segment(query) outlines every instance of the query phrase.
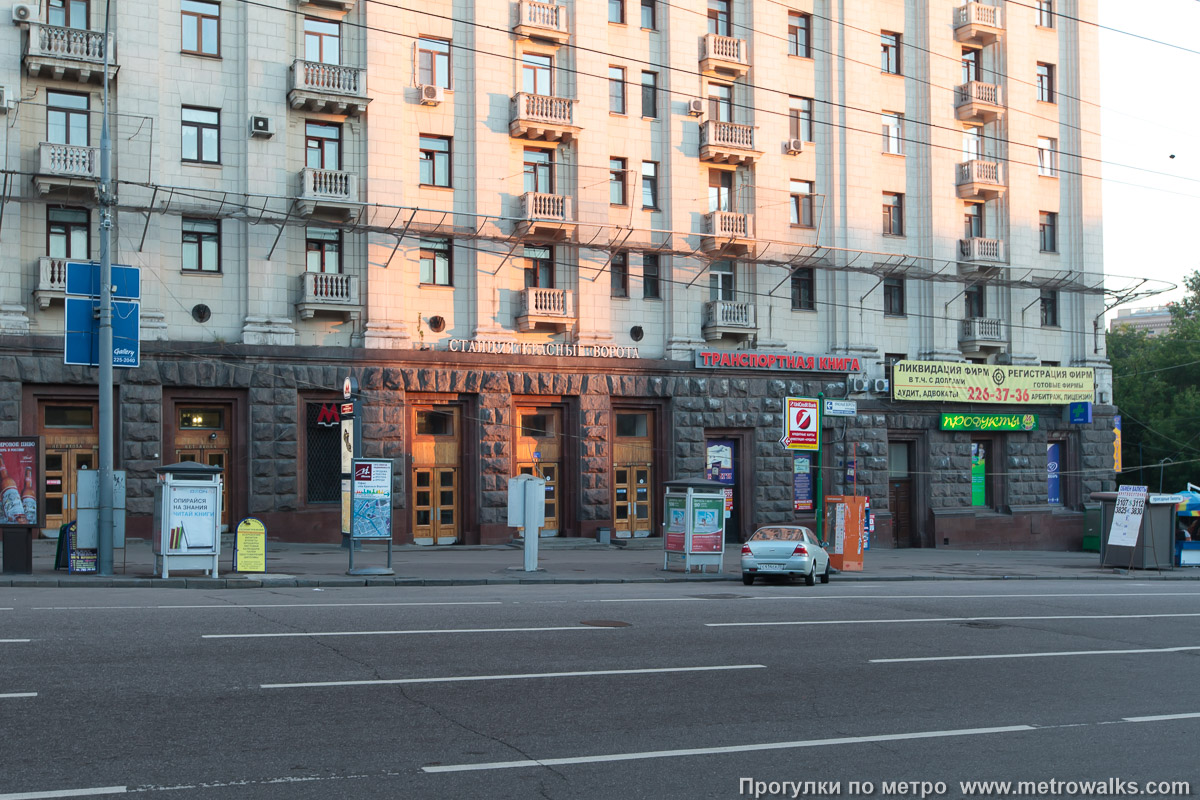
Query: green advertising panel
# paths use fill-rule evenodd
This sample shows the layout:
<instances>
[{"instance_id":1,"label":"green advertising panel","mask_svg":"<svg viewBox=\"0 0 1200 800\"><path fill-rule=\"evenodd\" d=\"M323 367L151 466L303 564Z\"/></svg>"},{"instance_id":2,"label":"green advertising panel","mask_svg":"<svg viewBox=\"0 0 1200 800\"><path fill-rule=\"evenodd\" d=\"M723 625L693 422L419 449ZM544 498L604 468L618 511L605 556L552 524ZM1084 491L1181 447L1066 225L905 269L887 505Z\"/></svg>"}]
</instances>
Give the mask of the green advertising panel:
<instances>
[{"instance_id":1,"label":"green advertising panel","mask_svg":"<svg viewBox=\"0 0 1200 800\"><path fill-rule=\"evenodd\" d=\"M972 506L982 507L987 505L986 494L986 451L985 446L979 443L972 443L971 470L972 498Z\"/></svg>"},{"instance_id":2,"label":"green advertising panel","mask_svg":"<svg viewBox=\"0 0 1200 800\"><path fill-rule=\"evenodd\" d=\"M1030 431L1038 429L1038 417L1034 414L983 414L941 413L940 429L948 431Z\"/></svg>"}]
</instances>

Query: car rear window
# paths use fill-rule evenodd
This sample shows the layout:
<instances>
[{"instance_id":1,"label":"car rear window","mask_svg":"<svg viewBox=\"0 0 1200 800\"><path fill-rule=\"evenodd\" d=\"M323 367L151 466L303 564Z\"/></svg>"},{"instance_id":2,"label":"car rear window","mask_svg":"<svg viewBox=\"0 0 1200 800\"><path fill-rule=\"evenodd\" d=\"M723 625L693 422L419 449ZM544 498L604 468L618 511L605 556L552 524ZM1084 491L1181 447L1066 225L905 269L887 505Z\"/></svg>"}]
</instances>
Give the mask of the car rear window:
<instances>
[{"instance_id":1,"label":"car rear window","mask_svg":"<svg viewBox=\"0 0 1200 800\"><path fill-rule=\"evenodd\" d=\"M751 536L751 541L769 541L773 540L782 541L798 541L803 540L804 533L804 529L796 528L765 528L757 531Z\"/></svg>"}]
</instances>

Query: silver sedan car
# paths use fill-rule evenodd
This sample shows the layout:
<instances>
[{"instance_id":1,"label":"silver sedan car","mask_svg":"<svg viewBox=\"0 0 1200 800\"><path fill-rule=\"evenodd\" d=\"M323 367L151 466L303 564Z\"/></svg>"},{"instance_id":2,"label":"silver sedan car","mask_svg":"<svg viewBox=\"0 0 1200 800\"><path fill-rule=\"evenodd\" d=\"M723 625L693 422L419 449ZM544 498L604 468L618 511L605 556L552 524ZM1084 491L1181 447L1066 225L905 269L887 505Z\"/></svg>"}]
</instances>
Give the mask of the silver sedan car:
<instances>
[{"instance_id":1,"label":"silver sedan car","mask_svg":"<svg viewBox=\"0 0 1200 800\"><path fill-rule=\"evenodd\" d=\"M814 585L818 576L822 583L828 583L831 571L829 556L810 529L802 526L776 525L759 528L743 545L741 554L742 576L744 585L752 585L756 577L774 575L803 576L807 586Z\"/></svg>"}]
</instances>

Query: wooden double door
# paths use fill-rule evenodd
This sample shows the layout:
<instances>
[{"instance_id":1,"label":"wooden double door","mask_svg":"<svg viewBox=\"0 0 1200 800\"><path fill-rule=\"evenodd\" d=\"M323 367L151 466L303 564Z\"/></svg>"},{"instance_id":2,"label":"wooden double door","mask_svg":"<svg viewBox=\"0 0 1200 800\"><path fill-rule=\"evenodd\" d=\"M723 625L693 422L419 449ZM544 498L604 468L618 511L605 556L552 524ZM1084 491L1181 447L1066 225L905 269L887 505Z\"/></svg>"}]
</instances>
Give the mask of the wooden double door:
<instances>
[{"instance_id":1,"label":"wooden double door","mask_svg":"<svg viewBox=\"0 0 1200 800\"><path fill-rule=\"evenodd\" d=\"M234 424L232 405L224 403L185 405L177 402L175 409L174 454L176 462L195 462L222 468L221 515L221 531L230 531L231 519L230 486L236 485L236 476L232 475L233 464L230 456L232 448L232 428Z\"/></svg>"},{"instance_id":2,"label":"wooden double door","mask_svg":"<svg viewBox=\"0 0 1200 800\"><path fill-rule=\"evenodd\" d=\"M98 468L99 444L97 403L89 401L46 401L38 403L38 431L44 442L43 477L46 530L56 533L60 526L76 520L78 505L78 473ZM13 476L20 482L24 476Z\"/></svg>"},{"instance_id":3,"label":"wooden double door","mask_svg":"<svg viewBox=\"0 0 1200 800\"><path fill-rule=\"evenodd\" d=\"M539 536L546 537L558 536L562 529L563 427L563 409L558 407L519 406L516 411L518 423L515 447L516 457L515 467L517 474L533 475L545 479L545 517Z\"/></svg>"},{"instance_id":4,"label":"wooden double door","mask_svg":"<svg viewBox=\"0 0 1200 800\"><path fill-rule=\"evenodd\" d=\"M461 438L462 420L461 407L456 405L427 403L413 405L410 419L413 432L410 502L412 510L412 535L415 543L425 545L448 545L456 543L461 535Z\"/></svg>"},{"instance_id":5,"label":"wooden double door","mask_svg":"<svg viewBox=\"0 0 1200 800\"><path fill-rule=\"evenodd\" d=\"M652 410L634 409L615 409L613 413L613 485L612 514L615 536L619 538L637 538L653 536L654 529L654 453L655 415Z\"/></svg>"}]
</instances>

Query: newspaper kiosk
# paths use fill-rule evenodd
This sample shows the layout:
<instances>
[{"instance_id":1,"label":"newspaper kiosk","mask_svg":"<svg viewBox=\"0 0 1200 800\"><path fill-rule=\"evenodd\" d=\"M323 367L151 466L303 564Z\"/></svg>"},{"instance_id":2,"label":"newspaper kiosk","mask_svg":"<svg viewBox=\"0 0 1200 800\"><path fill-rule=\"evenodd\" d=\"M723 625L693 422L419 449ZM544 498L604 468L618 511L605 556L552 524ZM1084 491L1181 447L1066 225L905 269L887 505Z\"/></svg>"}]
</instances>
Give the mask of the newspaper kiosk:
<instances>
[{"instance_id":1,"label":"newspaper kiosk","mask_svg":"<svg viewBox=\"0 0 1200 800\"><path fill-rule=\"evenodd\" d=\"M724 547L725 507L725 483L701 478L665 481L664 520L664 570L682 567L684 572L690 572L694 566L706 573L708 566L715 566L717 573L721 571Z\"/></svg>"},{"instance_id":2,"label":"newspaper kiosk","mask_svg":"<svg viewBox=\"0 0 1200 800\"><path fill-rule=\"evenodd\" d=\"M167 579L171 568L208 571L214 579L218 574L222 493L222 468L193 462L183 462L155 468L158 476L154 492L154 537L155 571Z\"/></svg>"}]
</instances>

